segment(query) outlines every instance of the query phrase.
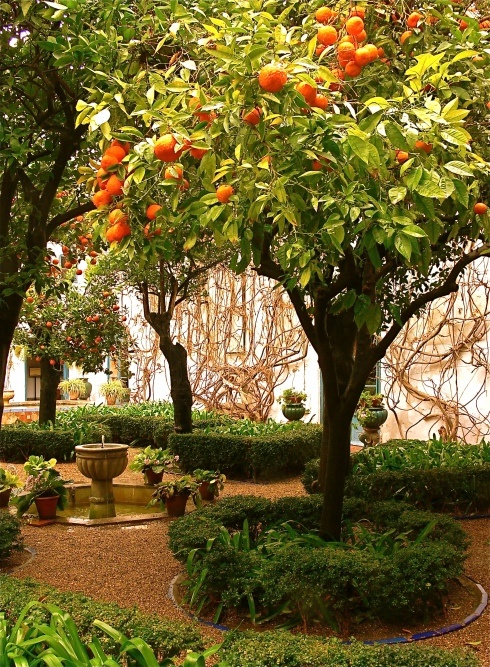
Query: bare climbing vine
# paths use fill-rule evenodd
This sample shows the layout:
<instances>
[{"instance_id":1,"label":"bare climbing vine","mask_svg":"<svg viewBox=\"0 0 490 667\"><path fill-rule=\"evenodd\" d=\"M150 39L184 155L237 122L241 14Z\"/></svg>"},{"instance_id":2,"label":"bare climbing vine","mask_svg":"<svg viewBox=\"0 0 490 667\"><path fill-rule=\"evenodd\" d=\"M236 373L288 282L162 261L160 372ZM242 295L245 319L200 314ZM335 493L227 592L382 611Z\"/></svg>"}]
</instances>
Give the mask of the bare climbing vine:
<instances>
[{"instance_id":1,"label":"bare climbing vine","mask_svg":"<svg viewBox=\"0 0 490 667\"><path fill-rule=\"evenodd\" d=\"M415 432L429 438L434 434L446 439L457 438L466 442L476 442L489 435L490 429L490 403L487 392L489 379L490 279L487 259L469 268L461 284L459 292L432 304L403 331L389 350L384 362L385 388L388 406L395 418L400 438L411 438Z\"/></svg>"}]
</instances>

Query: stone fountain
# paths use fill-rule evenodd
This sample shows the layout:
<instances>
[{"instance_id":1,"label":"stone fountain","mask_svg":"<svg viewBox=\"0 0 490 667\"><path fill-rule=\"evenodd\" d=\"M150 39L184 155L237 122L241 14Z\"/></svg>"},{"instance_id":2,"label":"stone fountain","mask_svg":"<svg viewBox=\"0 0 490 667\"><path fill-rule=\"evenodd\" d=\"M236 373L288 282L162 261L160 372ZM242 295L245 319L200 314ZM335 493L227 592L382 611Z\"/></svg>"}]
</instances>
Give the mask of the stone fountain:
<instances>
[{"instance_id":1,"label":"stone fountain","mask_svg":"<svg viewBox=\"0 0 490 667\"><path fill-rule=\"evenodd\" d=\"M113 488L113 479L122 474L128 464L128 445L109 443L105 444L103 437L101 444L89 444L79 445L75 447L77 467L84 476L91 479L91 489L89 519L111 518L116 516Z\"/></svg>"}]
</instances>

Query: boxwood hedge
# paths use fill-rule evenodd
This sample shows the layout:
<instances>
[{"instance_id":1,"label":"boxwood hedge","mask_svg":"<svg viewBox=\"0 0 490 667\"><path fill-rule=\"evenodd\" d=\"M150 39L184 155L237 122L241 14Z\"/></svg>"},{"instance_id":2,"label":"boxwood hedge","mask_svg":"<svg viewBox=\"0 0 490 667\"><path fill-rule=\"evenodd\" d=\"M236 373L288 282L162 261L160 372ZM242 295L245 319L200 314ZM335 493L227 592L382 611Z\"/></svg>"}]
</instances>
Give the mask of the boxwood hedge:
<instances>
[{"instance_id":1,"label":"boxwood hedge","mask_svg":"<svg viewBox=\"0 0 490 667\"><path fill-rule=\"evenodd\" d=\"M13 551L22 550L22 545L21 526L19 520L8 512L0 509L0 561L9 557Z\"/></svg>"},{"instance_id":2,"label":"boxwood hedge","mask_svg":"<svg viewBox=\"0 0 490 667\"><path fill-rule=\"evenodd\" d=\"M145 640L157 654L168 656L176 655L185 649L200 650L203 645L201 636L197 624L187 623L164 619L155 615L142 614L137 608L123 608L114 603L100 602L79 593L61 592L50 586L27 579L20 580L13 577L0 575L0 611L5 611L10 619L15 621L25 605L32 600L41 599L46 603L54 604L68 611L76 623L80 637L84 643L92 641L92 636L97 636L105 645L109 640L103 633L99 633L92 625L94 619L102 620L130 637L139 637Z\"/></svg>"},{"instance_id":3,"label":"boxwood hedge","mask_svg":"<svg viewBox=\"0 0 490 667\"><path fill-rule=\"evenodd\" d=\"M293 634L283 631L258 632L231 632L227 634L220 655L226 662L229 667L451 667L477 667L479 663L475 655L463 650L445 650L430 646L416 645L384 646L367 646L359 642L354 642L349 646L343 645L339 640L333 639L326 640L298 634Z\"/></svg>"}]
</instances>

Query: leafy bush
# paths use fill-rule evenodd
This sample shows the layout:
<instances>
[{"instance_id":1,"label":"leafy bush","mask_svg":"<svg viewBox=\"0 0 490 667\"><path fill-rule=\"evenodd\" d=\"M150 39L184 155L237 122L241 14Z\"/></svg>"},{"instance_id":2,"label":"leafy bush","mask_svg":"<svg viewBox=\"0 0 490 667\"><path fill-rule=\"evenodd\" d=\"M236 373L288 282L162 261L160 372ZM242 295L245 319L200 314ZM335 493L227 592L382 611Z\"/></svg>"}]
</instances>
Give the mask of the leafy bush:
<instances>
[{"instance_id":1,"label":"leafy bush","mask_svg":"<svg viewBox=\"0 0 490 667\"><path fill-rule=\"evenodd\" d=\"M226 474L252 474L256 477L264 473L292 473L302 469L308 460L318 455L321 443L321 426L304 424L293 428L288 428L276 433L266 433L260 436L253 437L214 432L183 434L171 434L168 440L171 450L178 455L181 466L186 470L192 470L197 468L210 469L218 469Z\"/></svg>"},{"instance_id":2,"label":"leafy bush","mask_svg":"<svg viewBox=\"0 0 490 667\"><path fill-rule=\"evenodd\" d=\"M162 619L161 617L143 614L136 608L123 608L113 603L100 602L78 593L64 592L58 591L52 587L26 579L22 580L0 575L0 610L6 610L9 618L15 622L28 602L32 600L42 599L46 603L52 604L69 610L83 642L90 642L96 636L102 637L92 625L94 618L102 619L107 623L130 637L139 637L149 644L154 652L166 656L175 655L186 649L198 650L202 648L202 642L197 625ZM32 617L39 621L39 614L33 610Z\"/></svg>"},{"instance_id":3,"label":"leafy bush","mask_svg":"<svg viewBox=\"0 0 490 667\"><path fill-rule=\"evenodd\" d=\"M478 659L468 651L450 649L449 651L429 646L417 645L383 646L367 646L357 641L348 646L335 639L324 640L299 634L292 634L284 631L260 632L231 632L226 635L221 654L229 667L429 667L478 667Z\"/></svg>"},{"instance_id":4,"label":"leafy bush","mask_svg":"<svg viewBox=\"0 0 490 667\"><path fill-rule=\"evenodd\" d=\"M75 445L72 432L61 430L47 430L23 426L4 426L0 431L0 460L11 462L24 462L32 455L42 456L46 459L55 458L60 462L73 460L74 456L74 449Z\"/></svg>"},{"instance_id":5,"label":"leafy bush","mask_svg":"<svg viewBox=\"0 0 490 667\"><path fill-rule=\"evenodd\" d=\"M409 502L418 508L448 511L473 511L486 510L490 505L490 464L486 463L476 466L457 468L442 467L425 470L381 471L365 475L353 474L348 477L345 492L347 496L363 498L372 502L394 498Z\"/></svg>"},{"instance_id":6,"label":"leafy bush","mask_svg":"<svg viewBox=\"0 0 490 667\"><path fill-rule=\"evenodd\" d=\"M318 479L319 475L320 460L318 457L307 462L305 466L304 470L301 476L301 481L307 493L311 494L314 493L319 492L319 489L314 487Z\"/></svg>"},{"instance_id":7,"label":"leafy bush","mask_svg":"<svg viewBox=\"0 0 490 667\"><path fill-rule=\"evenodd\" d=\"M473 467L485 463L490 463L490 443L483 442L477 445L469 445L432 439L427 441L415 440L391 440L381 446L366 448L352 456L352 474L368 474L380 471L395 471L411 469L424 470L443 467L458 468Z\"/></svg>"},{"instance_id":8,"label":"leafy bush","mask_svg":"<svg viewBox=\"0 0 490 667\"><path fill-rule=\"evenodd\" d=\"M0 508L0 560L8 558L13 552L23 549L21 533L21 528L19 520L13 516L6 510L2 511Z\"/></svg>"}]
</instances>

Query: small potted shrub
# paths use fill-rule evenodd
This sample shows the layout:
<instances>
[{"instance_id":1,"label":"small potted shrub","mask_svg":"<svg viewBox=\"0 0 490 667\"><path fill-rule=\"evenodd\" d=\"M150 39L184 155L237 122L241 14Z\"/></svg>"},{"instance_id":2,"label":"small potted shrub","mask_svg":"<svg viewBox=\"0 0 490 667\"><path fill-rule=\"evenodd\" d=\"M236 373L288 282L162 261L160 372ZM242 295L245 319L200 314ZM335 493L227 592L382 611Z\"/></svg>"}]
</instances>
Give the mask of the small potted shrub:
<instances>
[{"instance_id":1,"label":"small potted shrub","mask_svg":"<svg viewBox=\"0 0 490 667\"><path fill-rule=\"evenodd\" d=\"M366 390L362 393L357 406L356 415L359 422L363 428L374 429L378 428L386 421L388 414L383 403L384 396L381 394L373 394Z\"/></svg>"},{"instance_id":2,"label":"small potted shrub","mask_svg":"<svg viewBox=\"0 0 490 667\"><path fill-rule=\"evenodd\" d=\"M34 501L40 519L55 519L57 507L62 510L67 506L68 492L67 486L71 481L64 480L55 468L56 459L45 460L42 456L30 456L24 465L27 478L22 490L13 496L12 502L17 508L17 515L21 516L26 513Z\"/></svg>"},{"instance_id":3,"label":"small potted shrub","mask_svg":"<svg viewBox=\"0 0 490 667\"><path fill-rule=\"evenodd\" d=\"M118 379L114 379L102 384L99 388L99 393L106 399L107 405L114 405L117 400L122 401L126 400L129 397L130 393L129 389L123 385L122 381Z\"/></svg>"},{"instance_id":4,"label":"small potted shrub","mask_svg":"<svg viewBox=\"0 0 490 667\"><path fill-rule=\"evenodd\" d=\"M284 390L279 400L283 415L290 421L296 421L301 419L305 415L306 411L304 404L307 398L307 394L292 388Z\"/></svg>"},{"instance_id":5,"label":"small potted shrub","mask_svg":"<svg viewBox=\"0 0 490 667\"><path fill-rule=\"evenodd\" d=\"M191 475L185 475L166 482L163 482L156 487L149 505L154 505L159 502L164 503L167 512L170 517L182 516L185 512L187 501L191 495L194 502L198 506L200 499L198 492L198 485Z\"/></svg>"},{"instance_id":6,"label":"small potted shrub","mask_svg":"<svg viewBox=\"0 0 490 667\"><path fill-rule=\"evenodd\" d=\"M134 457L128 468L136 472L143 472L146 484L153 485L160 483L167 468L178 463L179 456L173 456L168 449L156 448L149 446Z\"/></svg>"},{"instance_id":7,"label":"small potted shrub","mask_svg":"<svg viewBox=\"0 0 490 667\"><path fill-rule=\"evenodd\" d=\"M68 394L70 400L76 400L82 395L83 397L86 387L85 382L79 378L73 379L66 379L61 381L58 386L60 390L63 394Z\"/></svg>"},{"instance_id":8,"label":"small potted shrub","mask_svg":"<svg viewBox=\"0 0 490 667\"><path fill-rule=\"evenodd\" d=\"M198 469L193 472L193 476L199 487L199 493L202 499L208 501L212 501L219 496L220 491L224 488L224 483L226 479L225 475L219 473L219 471L213 471Z\"/></svg>"},{"instance_id":9,"label":"small potted shrub","mask_svg":"<svg viewBox=\"0 0 490 667\"><path fill-rule=\"evenodd\" d=\"M18 476L14 473L6 469L0 468L0 507L6 507L8 506L12 489L14 489L22 486Z\"/></svg>"}]
</instances>

